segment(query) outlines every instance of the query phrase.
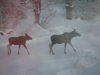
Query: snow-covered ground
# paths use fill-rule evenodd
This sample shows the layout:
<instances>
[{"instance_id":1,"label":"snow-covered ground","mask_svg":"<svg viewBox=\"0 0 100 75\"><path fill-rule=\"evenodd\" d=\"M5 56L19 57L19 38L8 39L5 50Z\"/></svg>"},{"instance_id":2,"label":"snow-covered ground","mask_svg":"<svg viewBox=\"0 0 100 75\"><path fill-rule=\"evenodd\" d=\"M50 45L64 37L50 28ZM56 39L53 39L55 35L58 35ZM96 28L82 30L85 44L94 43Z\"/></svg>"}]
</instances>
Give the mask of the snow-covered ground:
<instances>
[{"instance_id":1,"label":"snow-covered ground","mask_svg":"<svg viewBox=\"0 0 100 75\"><path fill-rule=\"evenodd\" d=\"M100 36L99 32L100 28L100 23L96 21L90 22L81 20L81 19L66 20L65 17L64 10L64 5L60 4L56 4L53 6L53 9L57 10L57 13L55 18L53 19L52 24L52 28L48 29L44 29L38 25L33 24L33 21L31 16L29 15L28 19L24 20L20 23L22 25L15 30L13 34L8 35L0 36L0 75L85 75L87 73L92 71L91 70L91 68L95 68L97 69L92 69L93 70L100 69L100 68L97 68L100 64ZM65 32L70 32L74 30L72 29L77 29L75 30L81 34L81 36L80 37L76 37L72 39L72 43L76 50L76 52L74 52L72 48L68 45L67 46L66 51L67 49L67 54L64 54L64 44L58 44L54 45L53 50L55 54L56 55L49 54L49 48L48 44L50 44L51 43L50 36L54 34L61 34ZM30 41L27 41L27 46L30 53L30 56L22 45L20 51L20 55L17 54L18 48L18 46L13 45L12 47L11 45L12 52L10 56L7 55L7 47L8 41L7 39L12 36L15 36L24 35L24 33L27 33L34 39ZM92 73L88 74L87 75L92 75L94 73L90 74ZM99 73L94 75L96 75L100 74L100 72L97 72ZM92 67L95 66L96 64L96 67ZM83 73L86 72L86 73L85 74ZM28 20L29 18L29 22Z\"/></svg>"}]
</instances>

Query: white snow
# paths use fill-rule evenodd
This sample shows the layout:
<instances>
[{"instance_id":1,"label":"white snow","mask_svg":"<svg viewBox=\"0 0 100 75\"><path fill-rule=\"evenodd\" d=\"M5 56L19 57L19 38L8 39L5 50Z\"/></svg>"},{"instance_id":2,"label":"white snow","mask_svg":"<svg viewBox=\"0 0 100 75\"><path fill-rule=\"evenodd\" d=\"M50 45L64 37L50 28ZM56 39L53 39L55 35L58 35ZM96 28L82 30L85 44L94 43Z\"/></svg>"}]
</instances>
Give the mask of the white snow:
<instances>
[{"instance_id":1,"label":"white snow","mask_svg":"<svg viewBox=\"0 0 100 75\"><path fill-rule=\"evenodd\" d=\"M66 10L61 8L62 4L58 4L53 6L51 6L55 8L52 8L57 10L57 14L55 18L53 19L52 24L52 28L48 29L44 29L38 25L35 25L33 22L32 16L29 16L32 14L30 10L28 13L31 13L26 20L23 20L20 24L22 25L17 28L11 35L0 36L0 75L75 75L79 74L80 75L84 74L84 70L90 69L94 66L100 62L100 36L99 32L100 28L100 23L84 21L80 19L76 19L70 20L65 19L64 12L62 11ZM64 44L58 44L54 45L53 50L55 54L56 55L49 54L49 48L48 44L51 43L50 38L51 35L56 34L61 34L65 32L70 32L74 30L72 29L77 29L75 30L81 34L81 36L80 37L76 37L72 39L72 43L76 50L76 53L68 44L66 50L67 50L67 54L64 54ZM30 56L22 45L20 51L20 55L17 54L18 50L18 46L15 45L11 46L11 48L12 52L10 56L7 55L7 50L8 38L14 36L24 35L24 33L28 33L33 39L32 41L27 41L27 46L30 53Z\"/></svg>"}]
</instances>

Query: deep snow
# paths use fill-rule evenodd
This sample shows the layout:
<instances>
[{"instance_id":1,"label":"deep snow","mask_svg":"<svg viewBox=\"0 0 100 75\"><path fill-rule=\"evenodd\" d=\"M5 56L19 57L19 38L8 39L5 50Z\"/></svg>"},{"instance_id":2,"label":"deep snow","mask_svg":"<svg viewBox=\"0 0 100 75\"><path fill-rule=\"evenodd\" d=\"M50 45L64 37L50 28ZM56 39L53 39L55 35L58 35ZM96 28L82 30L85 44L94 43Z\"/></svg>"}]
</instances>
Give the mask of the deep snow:
<instances>
[{"instance_id":1,"label":"deep snow","mask_svg":"<svg viewBox=\"0 0 100 75\"><path fill-rule=\"evenodd\" d=\"M100 63L100 36L99 32L100 28L100 23L94 22L96 21L92 22L84 21L80 19L66 20L64 14L64 5L60 4L56 4L53 6L52 4L53 9L57 10L57 13L55 18L53 19L52 24L52 28L48 29L44 29L38 25L33 24L32 16L30 16L29 14L28 19L23 20L20 24L22 25L18 27L13 34L10 35L0 36L0 75L78 75L76 74L83 75L85 71L86 69L88 74L88 72L91 72L87 69L96 68L92 66L99 65L98 63ZM55 54L56 55L49 54L49 48L48 44L51 43L50 38L51 35L56 34L61 34L65 32L71 32L75 27L76 31L80 33L81 35L80 37L76 37L72 39L72 43L77 52L74 52L72 48L68 45L67 46L66 51L67 49L67 54L64 54L64 44L58 44L54 45L53 50ZM7 39L12 36L15 36L24 35L24 33L28 33L33 39L32 41L27 41L27 44L26 42L29 51L31 55L29 55L23 46L21 46L20 53L20 55L17 54L18 48L18 46L11 46L12 51L11 56L8 56L7 53L7 47L8 41ZM30 19L29 20L29 21L26 20ZM98 75L100 73L99 71ZM30 12L31 14L31 11Z\"/></svg>"}]
</instances>

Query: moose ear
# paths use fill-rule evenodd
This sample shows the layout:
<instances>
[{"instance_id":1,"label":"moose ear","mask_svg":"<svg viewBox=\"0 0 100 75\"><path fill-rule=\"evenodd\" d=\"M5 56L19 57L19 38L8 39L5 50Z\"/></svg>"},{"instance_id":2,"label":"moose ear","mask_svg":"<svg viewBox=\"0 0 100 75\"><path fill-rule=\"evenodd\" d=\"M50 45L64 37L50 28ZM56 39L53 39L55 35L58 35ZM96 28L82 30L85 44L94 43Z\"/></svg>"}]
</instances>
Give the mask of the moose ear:
<instances>
[{"instance_id":1,"label":"moose ear","mask_svg":"<svg viewBox=\"0 0 100 75\"><path fill-rule=\"evenodd\" d=\"M25 36L27 36L27 34L25 32Z\"/></svg>"},{"instance_id":2,"label":"moose ear","mask_svg":"<svg viewBox=\"0 0 100 75\"><path fill-rule=\"evenodd\" d=\"M74 31L76 31L75 28Z\"/></svg>"}]
</instances>

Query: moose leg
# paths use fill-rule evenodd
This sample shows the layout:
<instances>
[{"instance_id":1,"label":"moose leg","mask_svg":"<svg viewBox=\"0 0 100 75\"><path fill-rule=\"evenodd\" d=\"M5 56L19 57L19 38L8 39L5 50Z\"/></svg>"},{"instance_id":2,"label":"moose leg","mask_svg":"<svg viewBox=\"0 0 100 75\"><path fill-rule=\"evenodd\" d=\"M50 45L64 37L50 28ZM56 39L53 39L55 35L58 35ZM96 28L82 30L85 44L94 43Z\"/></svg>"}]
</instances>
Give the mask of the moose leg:
<instances>
[{"instance_id":1,"label":"moose leg","mask_svg":"<svg viewBox=\"0 0 100 75\"><path fill-rule=\"evenodd\" d=\"M66 47L67 43L65 43L65 47L64 52L66 55Z\"/></svg>"},{"instance_id":2,"label":"moose leg","mask_svg":"<svg viewBox=\"0 0 100 75\"><path fill-rule=\"evenodd\" d=\"M54 44L52 42L51 47L52 54L54 54L53 50L52 49L52 48Z\"/></svg>"},{"instance_id":3,"label":"moose leg","mask_svg":"<svg viewBox=\"0 0 100 75\"><path fill-rule=\"evenodd\" d=\"M8 55L10 55L9 50L9 43L7 46L8 51Z\"/></svg>"},{"instance_id":4,"label":"moose leg","mask_svg":"<svg viewBox=\"0 0 100 75\"><path fill-rule=\"evenodd\" d=\"M29 55L30 55L30 54L25 44L22 45L26 48L26 49Z\"/></svg>"},{"instance_id":5,"label":"moose leg","mask_svg":"<svg viewBox=\"0 0 100 75\"><path fill-rule=\"evenodd\" d=\"M10 54L11 54L11 50L10 47L12 44L9 45Z\"/></svg>"},{"instance_id":6,"label":"moose leg","mask_svg":"<svg viewBox=\"0 0 100 75\"><path fill-rule=\"evenodd\" d=\"M20 56L19 52L21 45L19 45L18 53Z\"/></svg>"},{"instance_id":7,"label":"moose leg","mask_svg":"<svg viewBox=\"0 0 100 75\"><path fill-rule=\"evenodd\" d=\"M50 52L49 53L53 52L52 51L51 48L51 44L53 43L49 44Z\"/></svg>"},{"instance_id":8,"label":"moose leg","mask_svg":"<svg viewBox=\"0 0 100 75\"><path fill-rule=\"evenodd\" d=\"M49 53L53 52L51 53L54 54L52 48L52 47L54 44L52 42L50 45L49 43L50 51Z\"/></svg>"},{"instance_id":9,"label":"moose leg","mask_svg":"<svg viewBox=\"0 0 100 75\"><path fill-rule=\"evenodd\" d=\"M8 46L7 44L8 50L8 55L12 54L11 53L11 49L10 48L11 44L9 44ZM9 52L10 50L10 54Z\"/></svg>"},{"instance_id":10,"label":"moose leg","mask_svg":"<svg viewBox=\"0 0 100 75\"><path fill-rule=\"evenodd\" d=\"M76 51L71 43L68 44L74 49L75 53Z\"/></svg>"}]
</instances>

